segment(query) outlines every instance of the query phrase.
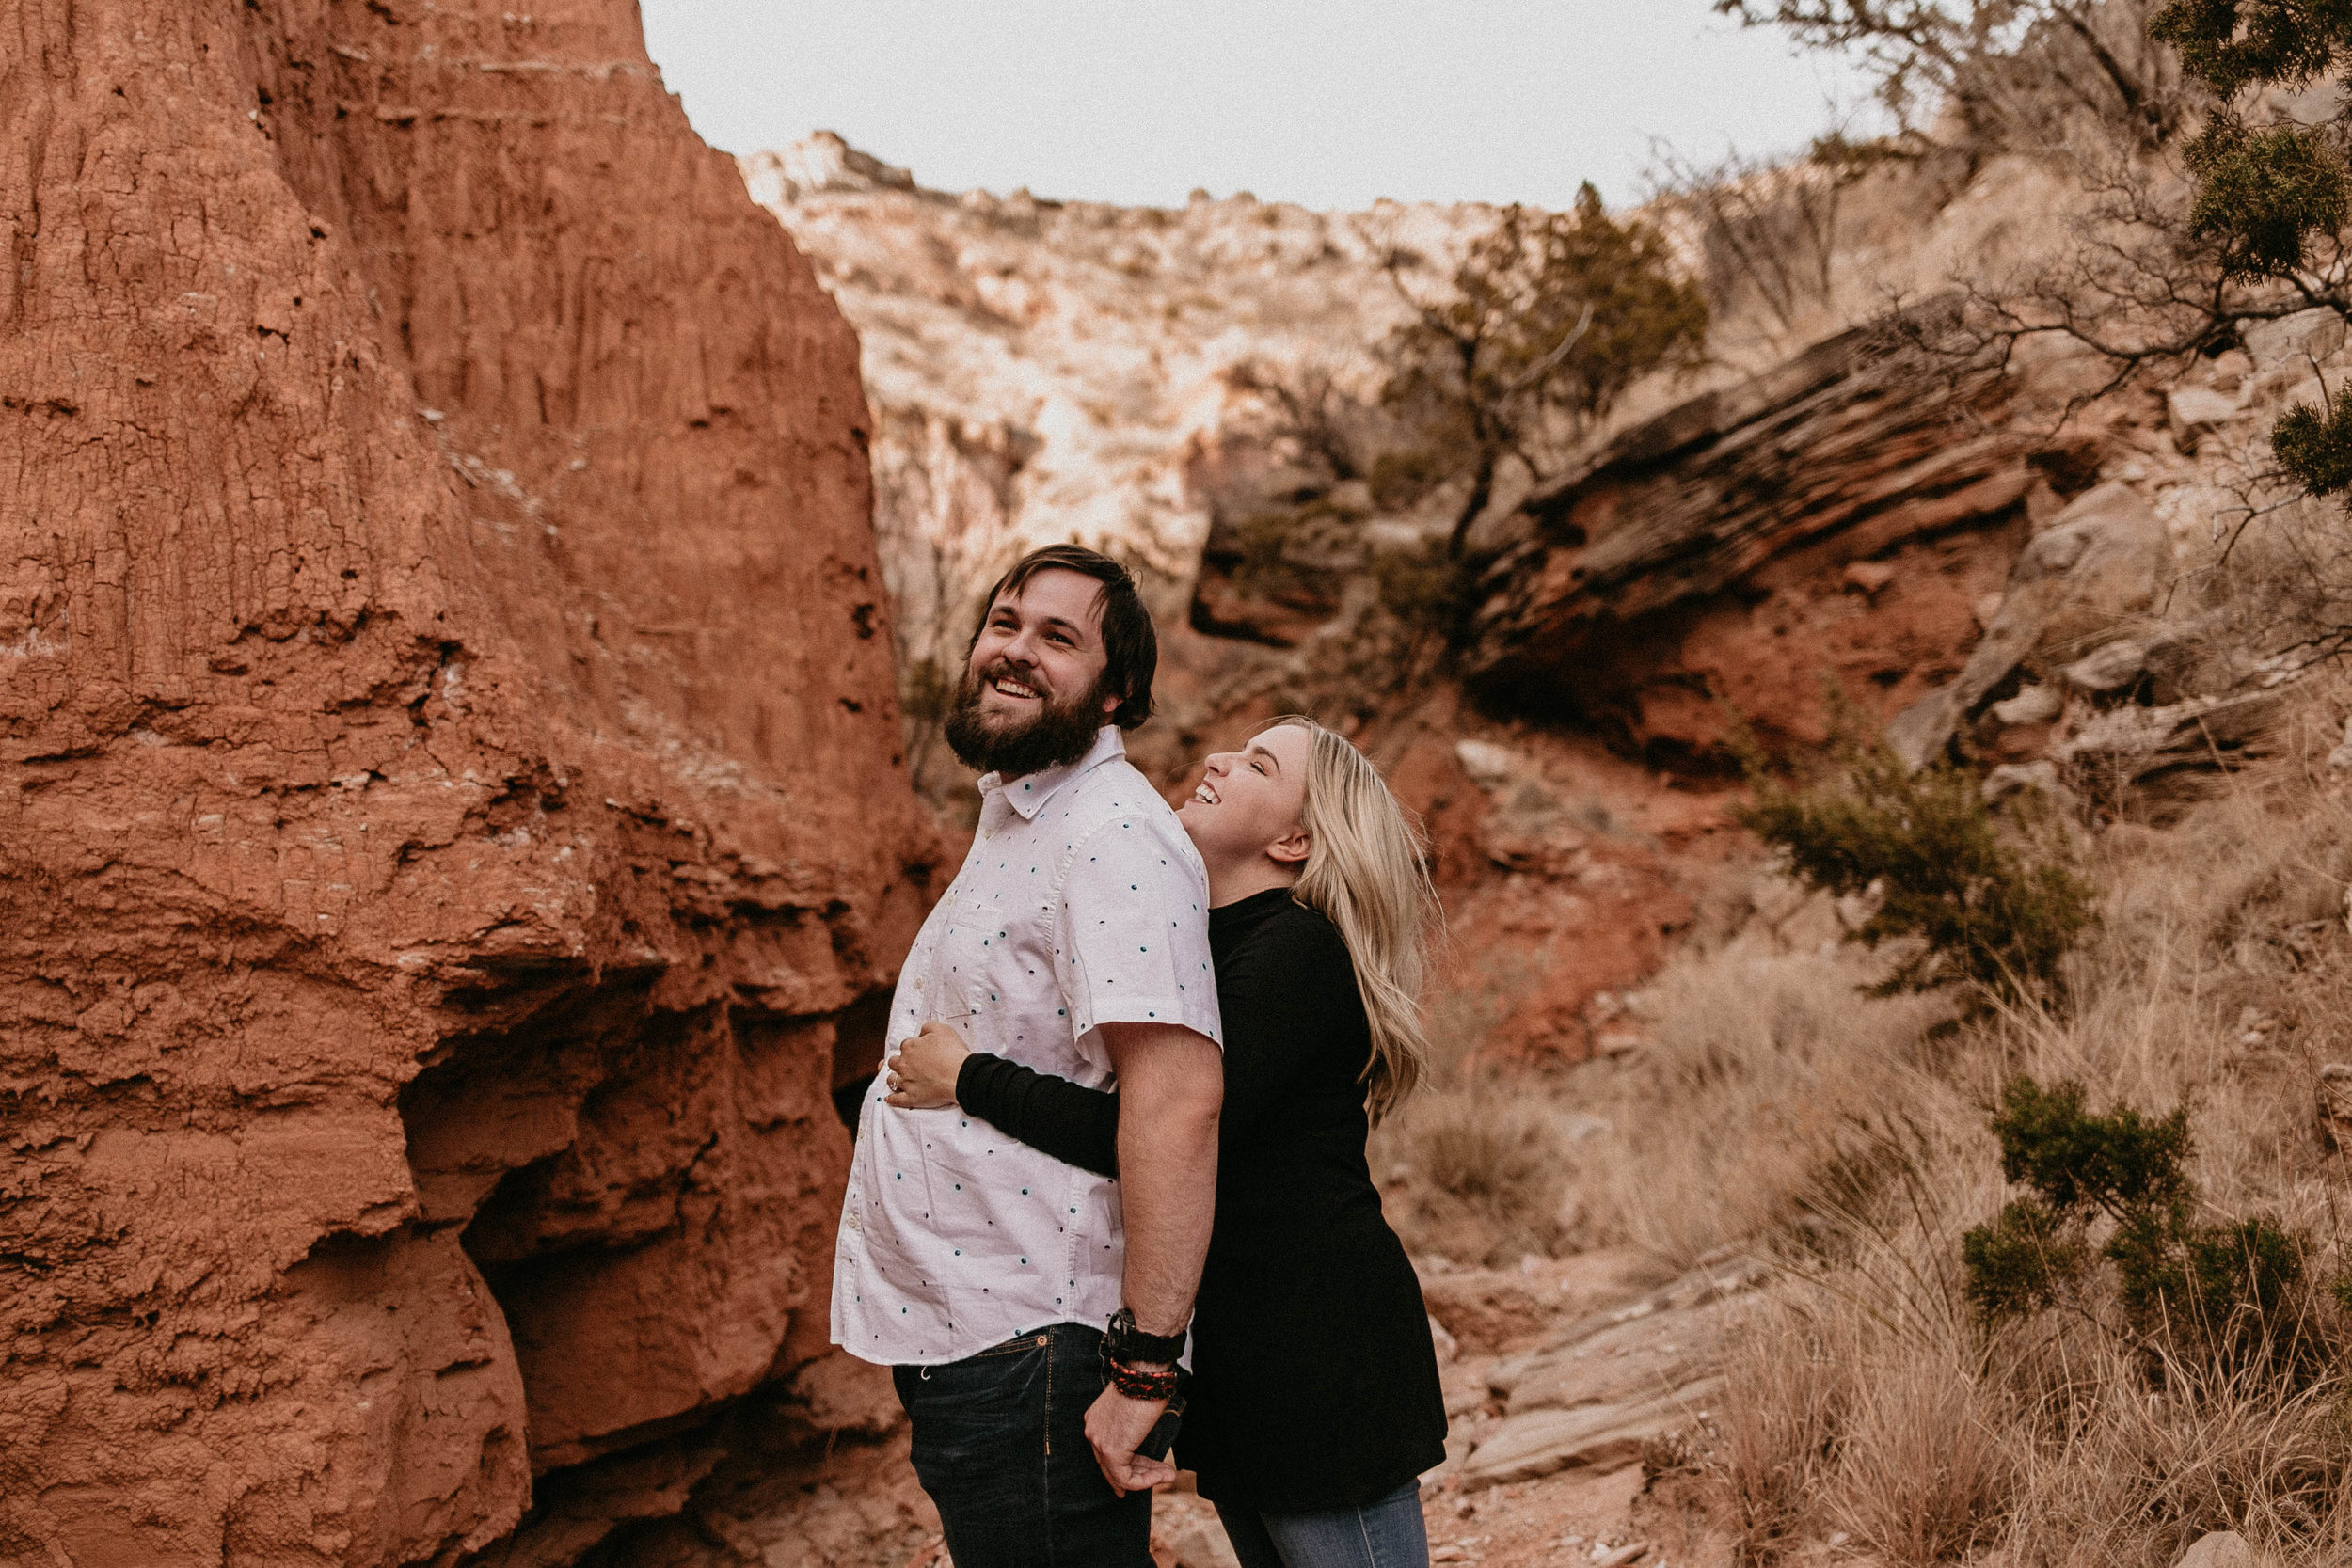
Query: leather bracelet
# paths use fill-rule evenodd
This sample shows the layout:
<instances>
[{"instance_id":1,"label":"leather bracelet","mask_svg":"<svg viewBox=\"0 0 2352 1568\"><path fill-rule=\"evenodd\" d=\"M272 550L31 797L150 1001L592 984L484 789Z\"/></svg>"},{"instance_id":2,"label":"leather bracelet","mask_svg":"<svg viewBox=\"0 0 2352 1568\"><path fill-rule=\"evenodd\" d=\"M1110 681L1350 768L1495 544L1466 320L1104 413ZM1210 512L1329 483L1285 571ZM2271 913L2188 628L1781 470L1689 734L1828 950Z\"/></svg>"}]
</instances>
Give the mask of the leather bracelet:
<instances>
[{"instance_id":1,"label":"leather bracelet","mask_svg":"<svg viewBox=\"0 0 2352 1568\"><path fill-rule=\"evenodd\" d=\"M1105 1357L1105 1368L1110 1385L1124 1397L1140 1400L1168 1400L1177 1392L1180 1375L1173 1367L1164 1370L1150 1370L1133 1368Z\"/></svg>"},{"instance_id":2,"label":"leather bracelet","mask_svg":"<svg viewBox=\"0 0 2352 1568\"><path fill-rule=\"evenodd\" d=\"M1140 1330L1131 1308L1122 1307L1109 1321L1103 1345L1104 1362L1174 1363L1181 1359L1186 1344L1186 1333L1183 1330L1172 1336L1158 1336L1147 1334Z\"/></svg>"}]
</instances>

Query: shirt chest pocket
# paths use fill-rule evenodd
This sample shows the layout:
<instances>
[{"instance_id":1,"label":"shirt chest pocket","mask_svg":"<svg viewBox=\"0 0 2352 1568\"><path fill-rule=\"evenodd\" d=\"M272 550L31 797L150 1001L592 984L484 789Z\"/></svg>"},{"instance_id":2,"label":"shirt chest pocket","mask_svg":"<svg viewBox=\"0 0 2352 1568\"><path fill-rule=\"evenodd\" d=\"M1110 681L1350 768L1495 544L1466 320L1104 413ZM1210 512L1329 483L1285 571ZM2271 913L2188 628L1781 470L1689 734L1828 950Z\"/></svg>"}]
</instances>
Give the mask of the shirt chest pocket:
<instances>
[{"instance_id":1,"label":"shirt chest pocket","mask_svg":"<svg viewBox=\"0 0 2352 1568\"><path fill-rule=\"evenodd\" d=\"M942 932L932 965L933 985L930 1002L933 1017L958 1022L976 1017L1000 999L1002 988L992 979L993 959L1002 950L995 933L1001 928L994 912L981 900L966 897L961 901L955 916Z\"/></svg>"}]
</instances>

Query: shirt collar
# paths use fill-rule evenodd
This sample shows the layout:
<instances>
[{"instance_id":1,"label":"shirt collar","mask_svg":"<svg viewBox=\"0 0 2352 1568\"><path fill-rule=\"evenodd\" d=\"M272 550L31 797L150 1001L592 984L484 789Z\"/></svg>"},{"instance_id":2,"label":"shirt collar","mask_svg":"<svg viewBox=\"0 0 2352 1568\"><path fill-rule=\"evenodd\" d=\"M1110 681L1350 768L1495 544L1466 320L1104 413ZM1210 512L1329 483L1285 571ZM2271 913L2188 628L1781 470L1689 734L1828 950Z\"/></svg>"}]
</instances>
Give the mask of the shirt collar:
<instances>
[{"instance_id":1,"label":"shirt collar","mask_svg":"<svg viewBox=\"0 0 2352 1568\"><path fill-rule=\"evenodd\" d=\"M1117 725L1106 725L1099 730L1089 749L1078 760L1009 781L999 772L991 772L977 781L982 797L1000 791L1012 808L1025 820L1033 820L1049 799L1064 784L1106 761L1124 756L1123 736Z\"/></svg>"}]
</instances>

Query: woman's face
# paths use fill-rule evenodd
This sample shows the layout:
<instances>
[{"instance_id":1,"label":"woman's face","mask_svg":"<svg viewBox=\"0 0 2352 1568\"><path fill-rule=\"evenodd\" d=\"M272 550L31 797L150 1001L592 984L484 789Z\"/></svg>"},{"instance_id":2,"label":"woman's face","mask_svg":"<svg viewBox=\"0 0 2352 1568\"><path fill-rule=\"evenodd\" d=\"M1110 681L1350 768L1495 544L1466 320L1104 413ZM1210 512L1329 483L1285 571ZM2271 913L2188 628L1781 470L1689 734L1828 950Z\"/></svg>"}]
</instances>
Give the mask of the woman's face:
<instances>
[{"instance_id":1,"label":"woman's face","mask_svg":"<svg viewBox=\"0 0 2352 1568\"><path fill-rule=\"evenodd\" d=\"M1206 861L1227 864L1265 854L1283 862L1303 859L1305 839L1300 826L1311 745L1309 731L1294 725L1279 725L1258 734L1239 751L1215 753L1206 760L1203 776L1191 797L1179 805L1180 819Z\"/></svg>"}]
</instances>

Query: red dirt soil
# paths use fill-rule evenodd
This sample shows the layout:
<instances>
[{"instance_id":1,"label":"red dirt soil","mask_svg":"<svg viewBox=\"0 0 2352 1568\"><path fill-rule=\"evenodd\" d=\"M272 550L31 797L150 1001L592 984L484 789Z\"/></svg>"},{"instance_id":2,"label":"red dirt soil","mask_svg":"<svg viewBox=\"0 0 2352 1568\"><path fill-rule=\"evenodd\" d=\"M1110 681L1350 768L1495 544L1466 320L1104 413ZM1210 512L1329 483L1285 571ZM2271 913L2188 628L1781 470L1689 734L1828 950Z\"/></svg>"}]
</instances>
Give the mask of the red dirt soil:
<instances>
[{"instance_id":1,"label":"red dirt soil","mask_svg":"<svg viewBox=\"0 0 2352 1568\"><path fill-rule=\"evenodd\" d=\"M119 1564L446 1562L515 1528L539 1473L632 1449L607 1489L674 1497L697 1463L687 1435L712 1409L817 1351L845 1136L827 1101L838 1018L888 981L925 903L936 846L906 784L874 546L855 339L783 232L660 87L628 0L541 0L528 15L459 0L35 0L0 19L0 451L9 546L0 568L6 774L0 803L0 1121L8 1156L0 1210L0 1560Z\"/></svg>"}]
</instances>

